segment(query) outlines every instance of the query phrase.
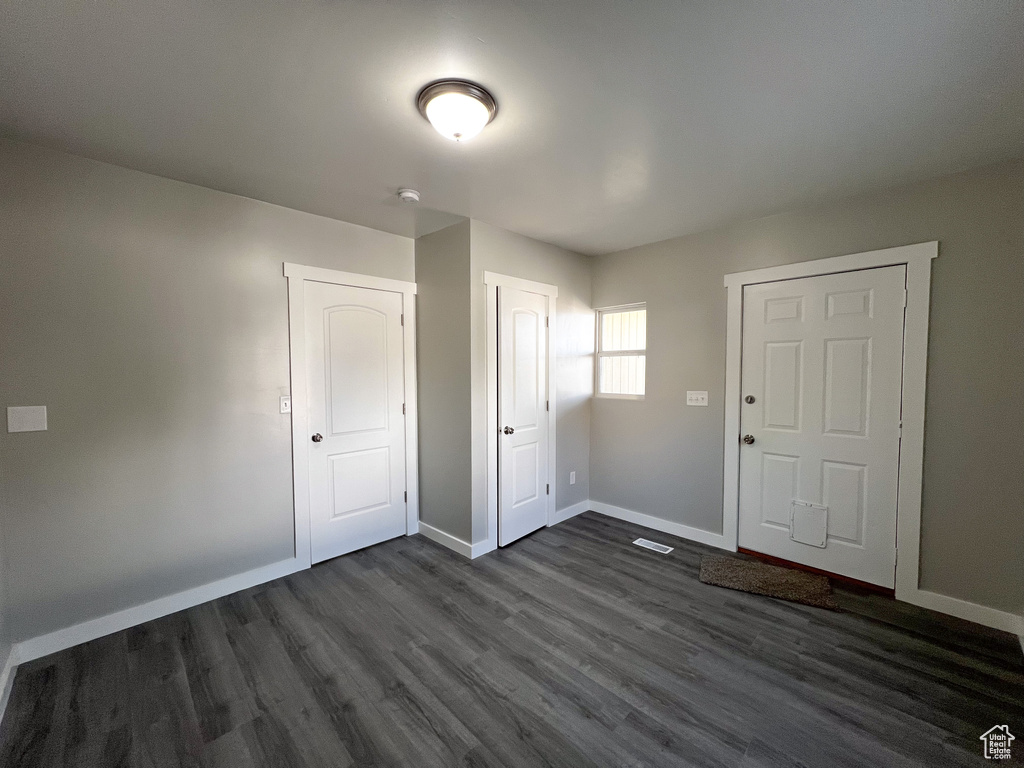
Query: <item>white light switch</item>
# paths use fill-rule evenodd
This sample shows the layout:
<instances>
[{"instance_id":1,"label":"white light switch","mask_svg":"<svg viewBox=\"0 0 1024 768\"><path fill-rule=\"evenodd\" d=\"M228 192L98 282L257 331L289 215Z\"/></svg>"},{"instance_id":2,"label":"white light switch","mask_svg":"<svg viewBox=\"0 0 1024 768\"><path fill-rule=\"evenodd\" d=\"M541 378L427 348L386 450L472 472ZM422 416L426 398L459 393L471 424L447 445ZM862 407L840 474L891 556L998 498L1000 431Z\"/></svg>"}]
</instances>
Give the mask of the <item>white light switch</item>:
<instances>
[{"instance_id":1,"label":"white light switch","mask_svg":"<svg viewBox=\"0 0 1024 768\"><path fill-rule=\"evenodd\" d=\"M573 486L576 482L576 473L575 471L571 471L569 477L569 484Z\"/></svg>"},{"instance_id":2,"label":"white light switch","mask_svg":"<svg viewBox=\"0 0 1024 768\"><path fill-rule=\"evenodd\" d=\"M8 433L20 432L41 431L47 430L47 406L20 406L20 407L7 407Z\"/></svg>"},{"instance_id":3,"label":"white light switch","mask_svg":"<svg viewBox=\"0 0 1024 768\"><path fill-rule=\"evenodd\" d=\"M291 401L291 396L281 396L280 401L280 414L287 414L292 412Z\"/></svg>"},{"instance_id":4,"label":"white light switch","mask_svg":"<svg viewBox=\"0 0 1024 768\"><path fill-rule=\"evenodd\" d=\"M686 391L686 406L708 406L708 391Z\"/></svg>"}]
</instances>

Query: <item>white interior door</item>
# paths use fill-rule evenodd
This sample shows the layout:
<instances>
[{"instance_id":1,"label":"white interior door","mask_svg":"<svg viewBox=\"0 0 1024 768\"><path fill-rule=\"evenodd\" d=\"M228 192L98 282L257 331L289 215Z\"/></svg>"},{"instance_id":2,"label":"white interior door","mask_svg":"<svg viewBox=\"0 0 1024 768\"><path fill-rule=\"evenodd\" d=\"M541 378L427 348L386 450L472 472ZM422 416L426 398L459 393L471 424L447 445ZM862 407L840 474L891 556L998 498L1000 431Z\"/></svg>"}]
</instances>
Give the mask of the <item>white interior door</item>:
<instances>
[{"instance_id":1,"label":"white interior door","mask_svg":"<svg viewBox=\"0 0 1024 768\"><path fill-rule=\"evenodd\" d=\"M746 286L743 295L742 380L740 474L739 546L885 587L894 587L906 266L895 266Z\"/></svg>"},{"instance_id":2,"label":"white interior door","mask_svg":"<svg viewBox=\"0 0 1024 768\"><path fill-rule=\"evenodd\" d=\"M547 524L548 464L549 441L547 405L547 297L509 287L498 286L498 360L499 498L498 512L499 545L503 546Z\"/></svg>"},{"instance_id":3,"label":"white interior door","mask_svg":"<svg viewBox=\"0 0 1024 768\"><path fill-rule=\"evenodd\" d=\"M406 533L404 389L404 360L402 323L403 299L400 293L309 281L304 281L306 316L306 350L310 435L308 439L312 563L329 559Z\"/></svg>"}]
</instances>

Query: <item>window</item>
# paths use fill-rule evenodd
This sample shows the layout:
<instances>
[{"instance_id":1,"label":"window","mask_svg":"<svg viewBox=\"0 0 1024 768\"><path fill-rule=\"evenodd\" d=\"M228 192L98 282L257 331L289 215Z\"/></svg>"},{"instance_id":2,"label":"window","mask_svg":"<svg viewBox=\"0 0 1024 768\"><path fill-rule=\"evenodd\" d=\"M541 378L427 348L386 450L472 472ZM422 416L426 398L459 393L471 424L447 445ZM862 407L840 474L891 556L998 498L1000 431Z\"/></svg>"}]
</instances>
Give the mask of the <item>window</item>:
<instances>
[{"instance_id":1,"label":"window","mask_svg":"<svg viewBox=\"0 0 1024 768\"><path fill-rule=\"evenodd\" d=\"M597 395L639 398L645 395L646 361L646 304L639 304L598 311L598 338Z\"/></svg>"}]
</instances>

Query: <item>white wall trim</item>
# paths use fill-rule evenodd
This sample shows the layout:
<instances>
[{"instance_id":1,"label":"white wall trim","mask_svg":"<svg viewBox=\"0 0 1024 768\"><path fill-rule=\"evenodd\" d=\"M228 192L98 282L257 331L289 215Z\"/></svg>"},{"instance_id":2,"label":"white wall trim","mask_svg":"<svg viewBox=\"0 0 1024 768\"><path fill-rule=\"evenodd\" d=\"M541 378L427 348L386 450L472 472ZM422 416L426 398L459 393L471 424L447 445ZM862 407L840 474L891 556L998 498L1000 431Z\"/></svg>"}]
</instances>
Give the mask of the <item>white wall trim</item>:
<instances>
[{"instance_id":1,"label":"white wall trim","mask_svg":"<svg viewBox=\"0 0 1024 768\"><path fill-rule=\"evenodd\" d=\"M2 670L0 670L0 723L2 721L10 696L12 690L17 667L19 663L18 655L16 646L12 646L7 659Z\"/></svg>"},{"instance_id":2,"label":"white wall trim","mask_svg":"<svg viewBox=\"0 0 1024 768\"><path fill-rule=\"evenodd\" d=\"M412 289L403 293L405 368L404 374L405 388L405 399L407 410L405 423L406 441L407 536L419 532L418 431L418 380L416 331L417 325L416 291L413 283Z\"/></svg>"},{"instance_id":3,"label":"white wall trim","mask_svg":"<svg viewBox=\"0 0 1024 768\"><path fill-rule=\"evenodd\" d=\"M429 539L456 552L461 555L470 559L474 559L495 549L488 541L471 544L442 530L421 521L419 533Z\"/></svg>"},{"instance_id":4,"label":"white wall trim","mask_svg":"<svg viewBox=\"0 0 1024 768\"><path fill-rule=\"evenodd\" d=\"M502 286L539 294L554 298L558 296L558 286L487 271L483 272L483 284L490 286Z\"/></svg>"},{"instance_id":5,"label":"white wall trim","mask_svg":"<svg viewBox=\"0 0 1024 768\"><path fill-rule=\"evenodd\" d=\"M556 437L556 308L557 286L484 271L484 278L486 297L486 376L487 398L487 506L488 532L487 541L490 551L498 547L498 480L499 476L498 453L499 448L498 433L498 320L497 287L506 287L546 296L548 321L547 338L548 362L547 369L549 409L548 414L548 429L549 441L548 472L550 488L547 505L547 524L551 525L556 515L557 476L556 467L557 442Z\"/></svg>"},{"instance_id":6,"label":"white wall trim","mask_svg":"<svg viewBox=\"0 0 1024 768\"><path fill-rule=\"evenodd\" d=\"M285 277L321 282L402 293L410 292L415 294L417 290L416 283L405 281L362 274L296 264L292 263L284 263L284 273Z\"/></svg>"},{"instance_id":7,"label":"white wall trim","mask_svg":"<svg viewBox=\"0 0 1024 768\"><path fill-rule=\"evenodd\" d=\"M747 285L896 265L907 265L907 306L905 315L902 401L903 421L898 490L896 598L910 602L919 590L920 532L923 465L925 403L931 262L938 254L938 242L934 241L863 253L804 262L726 275L723 281L728 290L728 304L724 457L723 529L731 549L736 549L739 508L739 443L742 342L743 288Z\"/></svg>"},{"instance_id":8,"label":"white wall trim","mask_svg":"<svg viewBox=\"0 0 1024 768\"><path fill-rule=\"evenodd\" d=\"M724 535L670 521L647 514L634 511L601 502L590 500L588 509L610 517L622 520L703 544L723 549L731 549Z\"/></svg>"},{"instance_id":9,"label":"white wall trim","mask_svg":"<svg viewBox=\"0 0 1024 768\"><path fill-rule=\"evenodd\" d=\"M24 663L201 604L291 574L308 567L293 558L228 577L205 585L180 592L14 644L18 663Z\"/></svg>"},{"instance_id":10,"label":"white wall trim","mask_svg":"<svg viewBox=\"0 0 1024 768\"><path fill-rule=\"evenodd\" d=\"M1024 617L1011 613L926 590L917 589L903 598L898 598L914 605L943 613L996 629L1020 636L1024 636Z\"/></svg>"},{"instance_id":11,"label":"white wall trim","mask_svg":"<svg viewBox=\"0 0 1024 768\"><path fill-rule=\"evenodd\" d=\"M406 488L408 495L406 515L406 534L411 535L419 531L418 474L418 424L416 350L416 283L288 263L284 263L284 274L288 282L289 344L292 408L292 444L295 557L307 567L311 565L311 531L307 440L310 433L308 421L309 408L306 375L305 332L305 303L304 280L398 293L402 295L404 364L406 461Z\"/></svg>"},{"instance_id":12,"label":"white wall trim","mask_svg":"<svg viewBox=\"0 0 1024 768\"><path fill-rule=\"evenodd\" d=\"M592 509L592 503L589 499L577 503L556 511L548 522L548 527L555 525Z\"/></svg>"},{"instance_id":13,"label":"white wall trim","mask_svg":"<svg viewBox=\"0 0 1024 768\"><path fill-rule=\"evenodd\" d=\"M728 288L741 288L745 285L778 281L791 279L913 263L930 267L930 261L938 256L938 240L836 257L811 260L724 275L724 285Z\"/></svg>"}]
</instances>

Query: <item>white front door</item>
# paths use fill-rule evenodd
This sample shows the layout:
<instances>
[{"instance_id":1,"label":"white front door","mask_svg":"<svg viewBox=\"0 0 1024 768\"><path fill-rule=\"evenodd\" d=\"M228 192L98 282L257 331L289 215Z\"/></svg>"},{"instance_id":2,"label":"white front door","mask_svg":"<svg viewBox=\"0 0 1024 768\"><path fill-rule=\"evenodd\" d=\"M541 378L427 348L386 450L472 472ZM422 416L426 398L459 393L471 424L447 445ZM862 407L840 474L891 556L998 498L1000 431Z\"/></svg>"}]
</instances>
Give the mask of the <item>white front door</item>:
<instances>
[{"instance_id":1,"label":"white front door","mask_svg":"<svg viewBox=\"0 0 1024 768\"><path fill-rule=\"evenodd\" d=\"M498 369L499 391L498 405L499 431L499 545L503 546L547 524L548 465L547 342L547 297L504 286L498 286L498 326L499 346Z\"/></svg>"},{"instance_id":2,"label":"white front door","mask_svg":"<svg viewBox=\"0 0 1024 768\"><path fill-rule=\"evenodd\" d=\"M402 323L403 297L398 293L305 280L304 284L306 315L306 350L310 435L305 449L309 451L311 553L314 564L406 533L404 387L404 363Z\"/></svg>"},{"instance_id":3,"label":"white front door","mask_svg":"<svg viewBox=\"0 0 1024 768\"><path fill-rule=\"evenodd\" d=\"M892 589L895 577L897 492L900 445L901 391L906 270L904 265L745 286L743 297L741 420L739 546Z\"/></svg>"}]
</instances>

